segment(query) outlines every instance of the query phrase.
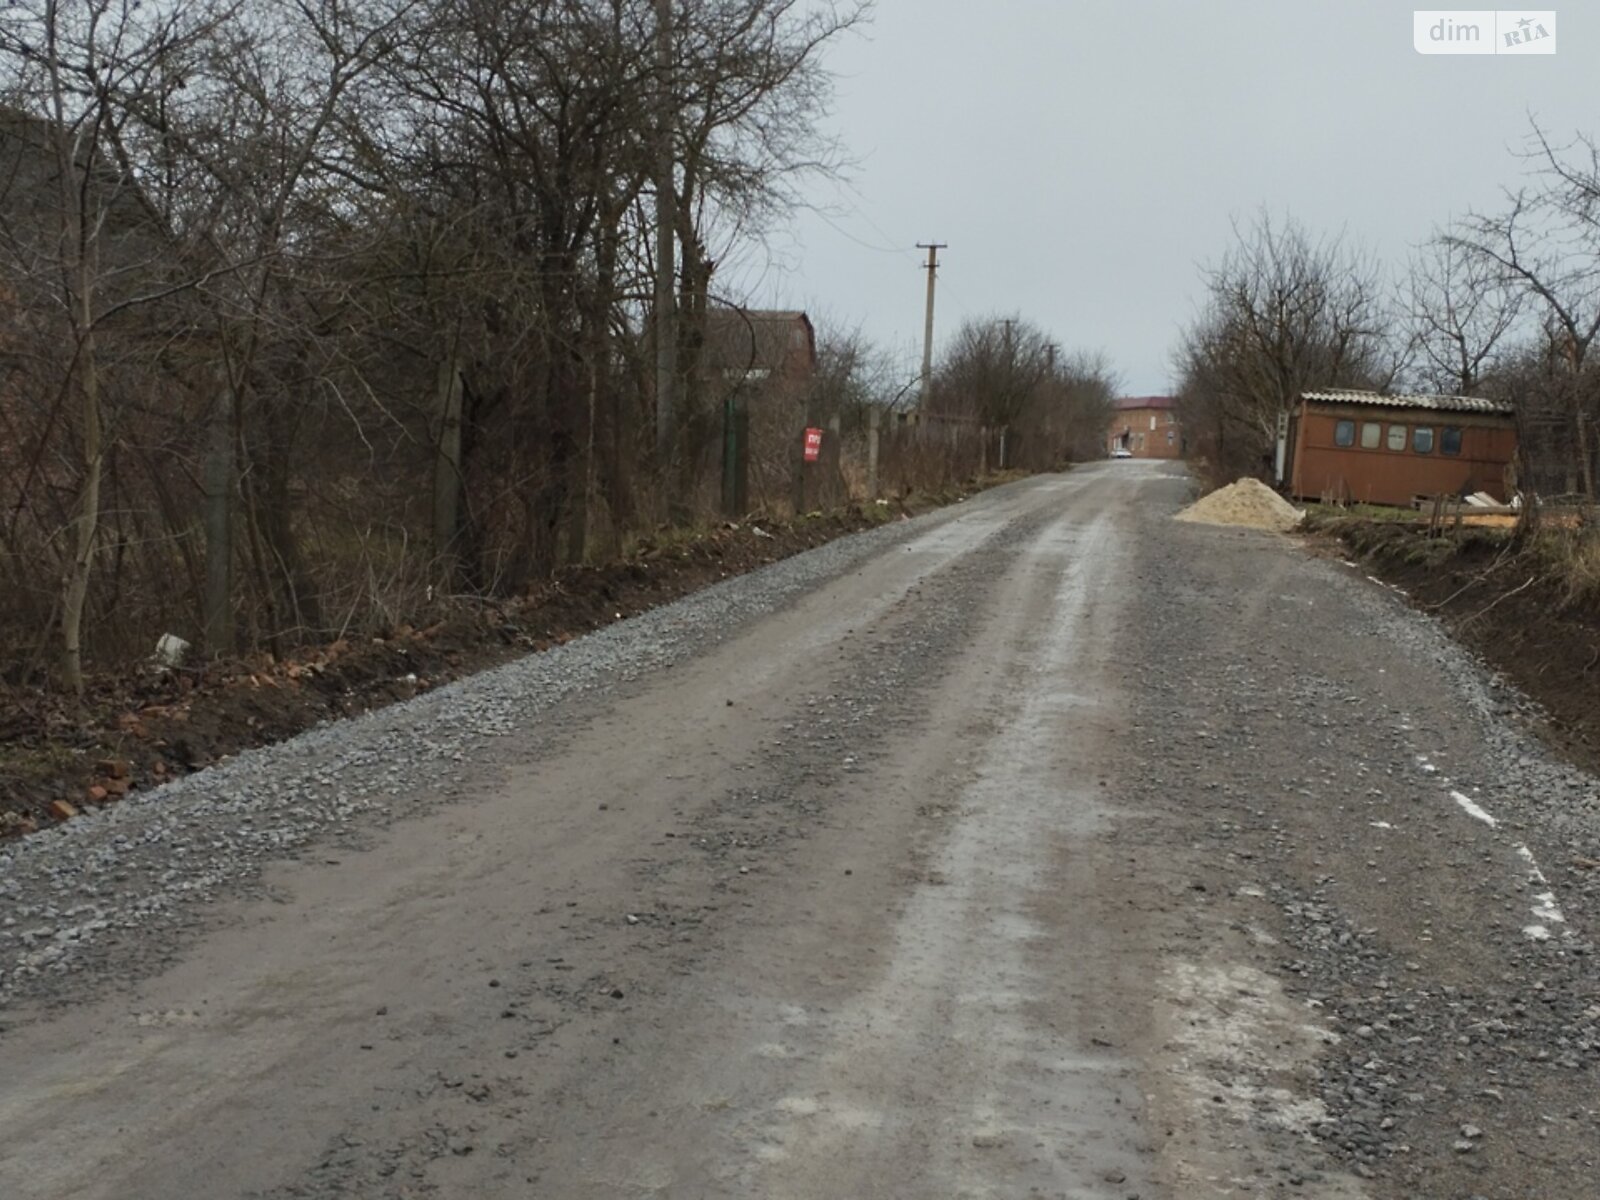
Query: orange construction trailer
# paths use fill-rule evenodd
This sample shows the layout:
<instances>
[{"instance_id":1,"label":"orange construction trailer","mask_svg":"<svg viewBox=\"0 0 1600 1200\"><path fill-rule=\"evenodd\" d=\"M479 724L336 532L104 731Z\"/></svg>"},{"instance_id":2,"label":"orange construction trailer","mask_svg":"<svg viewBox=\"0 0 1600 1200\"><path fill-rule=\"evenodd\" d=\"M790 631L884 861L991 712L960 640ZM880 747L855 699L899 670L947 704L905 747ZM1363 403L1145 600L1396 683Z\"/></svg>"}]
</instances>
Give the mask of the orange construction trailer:
<instances>
[{"instance_id":1,"label":"orange construction trailer","mask_svg":"<svg viewBox=\"0 0 1600 1200\"><path fill-rule=\"evenodd\" d=\"M1517 450L1516 419L1510 405L1477 397L1385 393L1344 389L1304 392L1279 430L1278 478L1293 498L1405 506L1419 495L1487 493L1503 502L1510 499L1509 471Z\"/></svg>"}]
</instances>

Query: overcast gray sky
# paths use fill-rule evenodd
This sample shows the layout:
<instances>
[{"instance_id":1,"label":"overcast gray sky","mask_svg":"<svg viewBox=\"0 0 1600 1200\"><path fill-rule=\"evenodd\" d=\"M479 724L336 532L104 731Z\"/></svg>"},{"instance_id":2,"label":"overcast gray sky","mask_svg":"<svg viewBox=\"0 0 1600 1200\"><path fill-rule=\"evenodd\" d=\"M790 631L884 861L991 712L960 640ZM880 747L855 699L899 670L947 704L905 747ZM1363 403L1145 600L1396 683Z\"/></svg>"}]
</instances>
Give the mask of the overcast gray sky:
<instances>
[{"instance_id":1,"label":"overcast gray sky","mask_svg":"<svg viewBox=\"0 0 1600 1200\"><path fill-rule=\"evenodd\" d=\"M1509 152L1525 134L1530 111L1557 134L1600 130L1600 3L1558 7L1557 54L1537 57L1418 55L1412 45L1412 6L1371 0L1118 0L879 0L871 27L828 51L838 90L832 125L857 161L849 186L810 189L827 214L804 213L774 244L774 261L722 282L751 289L756 304L805 308L835 324L855 325L914 364L920 352L924 290L916 241L948 241L940 276L936 345L967 316L1019 312L1071 347L1104 349L1131 394L1168 389L1172 347L1197 300L1197 265L1227 249L1231 216L1247 217L1260 205L1291 213L1314 231L1345 229L1393 264L1437 223L1472 206L1492 206L1524 168Z\"/></svg>"}]
</instances>

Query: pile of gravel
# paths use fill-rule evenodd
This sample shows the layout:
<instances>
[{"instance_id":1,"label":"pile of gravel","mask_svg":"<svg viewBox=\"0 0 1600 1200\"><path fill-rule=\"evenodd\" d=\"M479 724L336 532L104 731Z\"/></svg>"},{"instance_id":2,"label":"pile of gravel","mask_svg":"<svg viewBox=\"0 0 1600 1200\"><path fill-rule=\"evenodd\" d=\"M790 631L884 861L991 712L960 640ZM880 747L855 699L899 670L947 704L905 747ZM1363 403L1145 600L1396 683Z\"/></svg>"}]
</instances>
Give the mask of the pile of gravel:
<instances>
[{"instance_id":1,"label":"pile of gravel","mask_svg":"<svg viewBox=\"0 0 1600 1200\"><path fill-rule=\"evenodd\" d=\"M1245 478L1209 494L1176 515L1176 520L1216 525L1235 526L1286 532L1299 524L1305 515L1255 478Z\"/></svg>"}]
</instances>

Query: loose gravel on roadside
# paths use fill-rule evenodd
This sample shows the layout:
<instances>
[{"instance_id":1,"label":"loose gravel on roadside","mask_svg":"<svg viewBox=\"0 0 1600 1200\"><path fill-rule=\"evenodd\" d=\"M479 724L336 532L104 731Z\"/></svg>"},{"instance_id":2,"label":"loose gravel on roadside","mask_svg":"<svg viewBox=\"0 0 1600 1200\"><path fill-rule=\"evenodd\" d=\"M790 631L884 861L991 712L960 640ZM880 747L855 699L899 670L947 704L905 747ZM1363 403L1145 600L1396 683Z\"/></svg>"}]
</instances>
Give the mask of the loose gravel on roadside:
<instances>
[{"instance_id":1,"label":"loose gravel on roadside","mask_svg":"<svg viewBox=\"0 0 1600 1200\"><path fill-rule=\"evenodd\" d=\"M1600 782L1548 753L1534 734L1540 712L1401 598L1339 564L1293 552L1271 535L1167 527L1147 565L1135 612L1141 628L1152 631L1138 655L1140 725L1152 755L1142 792L1172 815L1174 797L1188 797L1175 837L1205 851L1213 864L1199 902L1255 940L1257 960L1336 1042L1320 1059L1317 1095L1326 1112L1311 1131L1337 1159L1388 1197L1581 1199L1600 1191L1600 972L1595 940L1600 918Z\"/></svg>"},{"instance_id":2,"label":"loose gravel on roadside","mask_svg":"<svg viewBox=\"0 0 1600 1200\"><path fill-rule=\"evenodd\" d=\"M464 764L482 759L513 735L550 743L561 735L560 721L540 726L536 718L679 662L878 553L951 519L961 505L832 542L730 580L586 637L358 718L325 725L282 744L248 752L224 764L6 846L0 853L0 1034L7 1005L70 996L156 970L177 952L183 931L203 922L207 903L252 888L265 863L300 857L319 845L353 837L450 798L461 784ZM71 980L92 967L93 980ZM990 500L1003 503L1003 487Z\"/></svg>"}]
</instances>

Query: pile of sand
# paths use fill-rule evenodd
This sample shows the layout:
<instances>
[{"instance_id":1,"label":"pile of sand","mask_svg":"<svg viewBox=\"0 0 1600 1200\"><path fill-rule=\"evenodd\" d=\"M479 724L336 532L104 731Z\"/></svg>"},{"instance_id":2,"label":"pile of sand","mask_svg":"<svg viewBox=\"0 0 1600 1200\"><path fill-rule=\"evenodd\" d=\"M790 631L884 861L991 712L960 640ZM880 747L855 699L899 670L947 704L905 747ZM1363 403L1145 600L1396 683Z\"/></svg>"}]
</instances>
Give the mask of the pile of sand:
<instances>
[{"instance_id":1,"label":"pile of sand","mask_svg":"<svg viewBox=\"0 0 1600 1200\"><path fill-rule=\"evenodd\" d=\"M1205 496L1176 515L1177 520L1217 525L1238 526L1285 532L1299 524L1305 514L1255 478L1245 478Z\"/></svg>"}]
</instances>

